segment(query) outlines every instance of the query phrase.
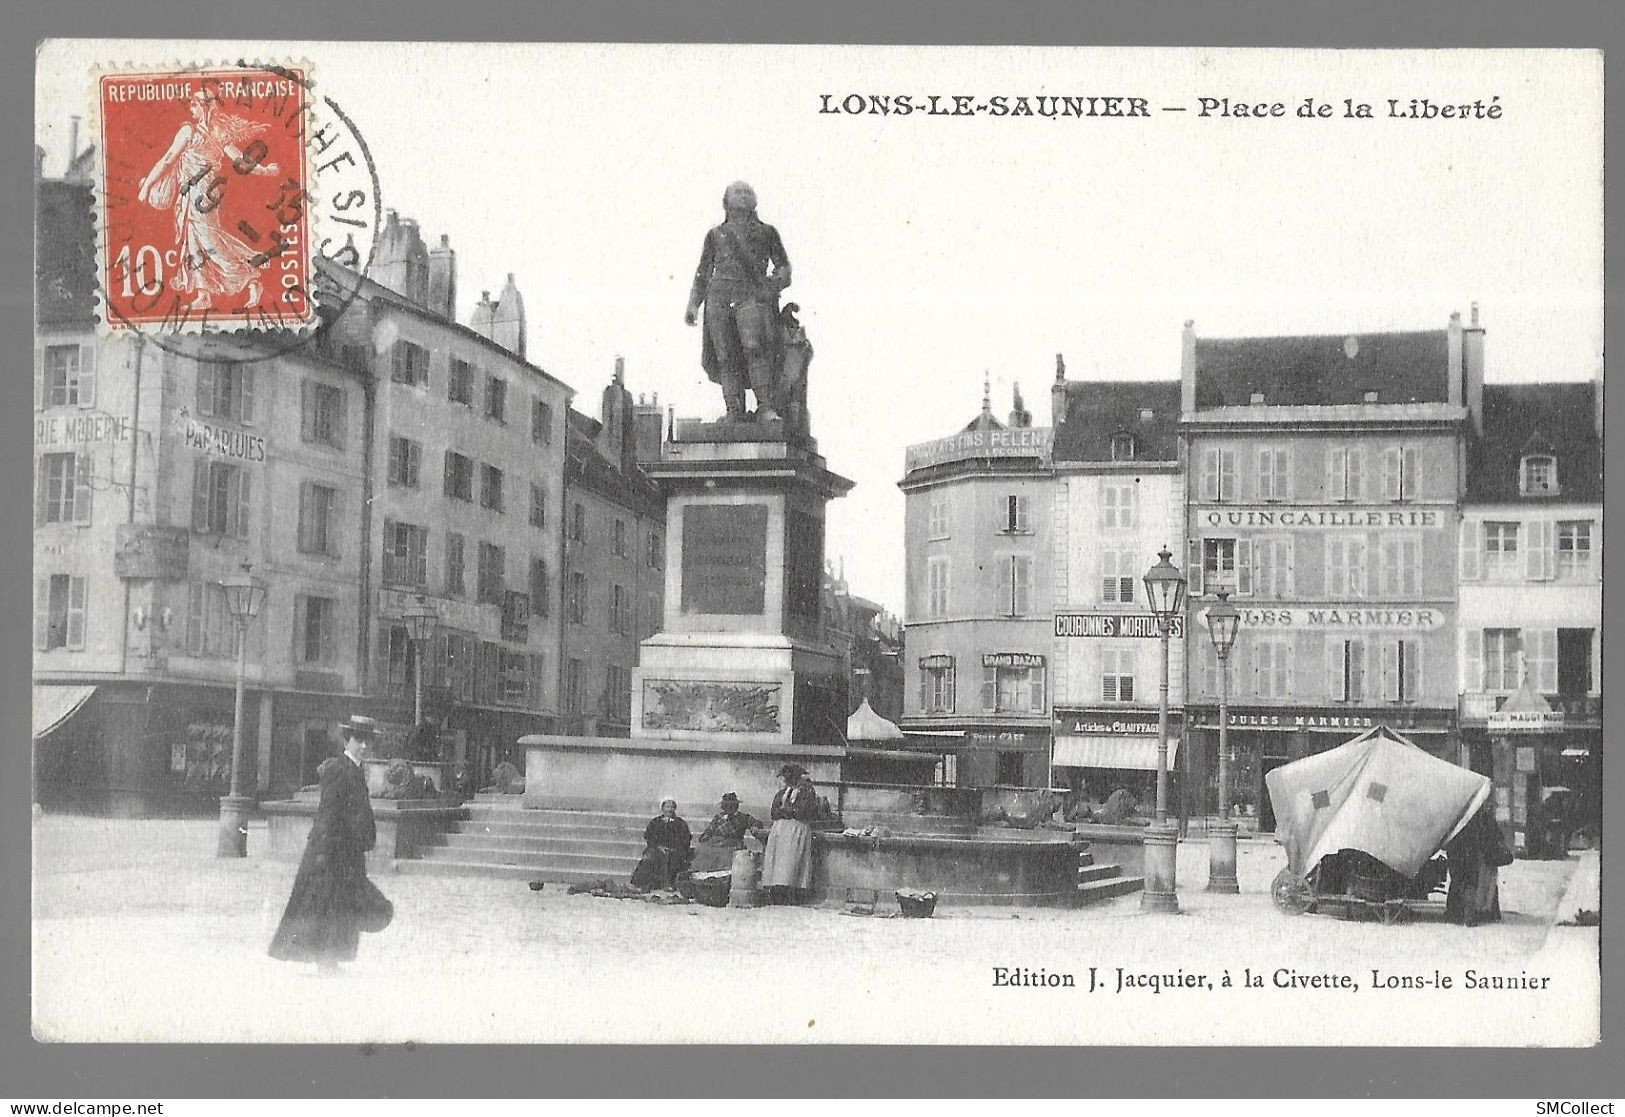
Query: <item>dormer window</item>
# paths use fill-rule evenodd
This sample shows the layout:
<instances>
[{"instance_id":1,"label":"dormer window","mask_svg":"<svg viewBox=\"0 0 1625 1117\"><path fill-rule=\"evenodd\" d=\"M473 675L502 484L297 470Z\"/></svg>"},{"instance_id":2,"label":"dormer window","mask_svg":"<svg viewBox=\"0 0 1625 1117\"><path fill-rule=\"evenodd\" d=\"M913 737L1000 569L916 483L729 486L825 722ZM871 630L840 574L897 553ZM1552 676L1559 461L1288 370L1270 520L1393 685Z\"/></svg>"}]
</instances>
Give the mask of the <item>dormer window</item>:
<instances>
[{"instance_id":1,"label":"dormer window","mask_svg":"<svg viewBox=\"0 0 1625 1117\"><path fill-rule=\"evenodd\" d=\"M1262 405L1265 401L1264 393L1255 391L1250 394L1250 403L1256 405Z\"/></svg>"},{"instance_id":2,"label":"dormer window","mask_svg":"<svg viewBox=\"0 0 1625 1117\"><path fill-rule=\"evenodd\" d=\"M1111 459L1115 461L1129 461L1135 459L1135 440L1132 434L1125 432L1120 432L1113 435L1111 441Z\"/></svg>"},{"instance_id":3,"label":"dormer window","mask_svg":"<svg viewBox=\"0 0 1625 1117\"><path fill-rule=\"evenodd\" d=\"M1523 495L1539 496L1554 495L1558 493L1557 465L1555 456L1547 454L1533 454L1524 456L1521 463L1520 480L1520 490Z\"/></svg>"},{"instance_id":4,"label":"dormer window","mask_svg":"<svg viewBox=\"0 0 1625 1117\"><path fill-rule=\"evenodd\" d=\"M1149 422L1153 420L1154 416L1154 411L1149 408L1142 408L1139 412L1139 418L1141 422Z\"/></svg>"}]
</instances>

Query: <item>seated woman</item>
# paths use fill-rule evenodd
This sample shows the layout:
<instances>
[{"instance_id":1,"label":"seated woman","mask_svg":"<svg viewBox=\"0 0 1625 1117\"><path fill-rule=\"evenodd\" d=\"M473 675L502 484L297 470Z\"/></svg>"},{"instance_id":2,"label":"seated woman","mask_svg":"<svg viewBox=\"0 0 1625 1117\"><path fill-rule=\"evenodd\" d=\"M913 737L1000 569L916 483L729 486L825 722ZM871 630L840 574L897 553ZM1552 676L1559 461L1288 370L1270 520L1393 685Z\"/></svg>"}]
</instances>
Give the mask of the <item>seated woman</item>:
<instances>
[{"instance_id":1,"label":"seated woman","mask_svg":"<svg viewBox=\"0 0 1625 1117\"><path fill-rule=\"evenodd\" d=\"M753 830L762 828L762 823L739 809L739 799L735 793L729 792L722 797L719 810L699 838L691 869L694 873L731 869L734 853L743 847L745 836Z\"/></svg>"},{"instance_id":2,"label":"seated woman","mask_svg":"<svg viewBox=\"0 0 1625 1117\"><path fill-rule=\"evenodd\" d=\"M678 817L676 800L668 798L661 802L661 814L650 821L645 831L646 848L629 881L631 886L647 891L670 890L674 888L677 876L687 870L692 853L691 832L685 821Z\"/></svg>"}]
</instances>

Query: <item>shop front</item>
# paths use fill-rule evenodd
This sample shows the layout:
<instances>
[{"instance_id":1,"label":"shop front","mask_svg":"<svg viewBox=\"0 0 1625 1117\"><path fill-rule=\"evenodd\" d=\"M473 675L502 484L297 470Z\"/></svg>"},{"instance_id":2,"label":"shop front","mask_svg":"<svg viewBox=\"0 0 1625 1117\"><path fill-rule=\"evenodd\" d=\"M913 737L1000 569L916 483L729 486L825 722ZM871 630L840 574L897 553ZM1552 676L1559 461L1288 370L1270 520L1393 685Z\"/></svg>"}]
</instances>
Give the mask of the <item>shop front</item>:
<instances>
[{"instance_id":1,"label":"shop front","mask_svg":"<svg viewBox=\"0 0 1625 1117\"><path fill-rule=\"evenodd\" d=\"M1232 705L1229 709L1228 739L1231 752L1229 767L1231 814L1243 828L1272 833L1276 823L1263 778L1276 767L1338 746L1359 733L1383 724L1403 734L1435 756L1454 762L1458 756L1454 711L1412 707L1257 707ZM1210 705L1191 708L1192 747L1187 769L1190 791L1188 808L1194 816L1216 816L1218 808L1218 706Z\"/></svg>"},{"instance_id":2,"label":"shop front","mask_svg":"<svg viewBox=\"0 0 1625 1117\"><path fill-rule=\"evenodd\" d=\"M1462 738L1473 769L1493 779L1496 817L1507 845L1522 857L1565 857L1573 837L1593 845L1600 839L1601 809L1601 696L1543 696L1528 685L1511 695L1470 694L1462 696Z\"/></svg>"},{"instance_id":3,"label":"shop front","mask_svg":"<svg viewBox=\"0 0 1625 1117\"><path fill-rule=\"evenodd\" d=\"M1147 811L1155 804L1155 785L1159 739L1159 712L1153 707L1102 706L1057 708L1054 718L1054 759L1056 784L1067 786L1075 797L1101 802L1120 788L1128 790ZM1177 815L1182 785L1189 781L1181 774L1186 752L1179 747L1183 736L1183 710L1169 710L1168 730L1169 811Z\"/></svg>"}]
</instances>

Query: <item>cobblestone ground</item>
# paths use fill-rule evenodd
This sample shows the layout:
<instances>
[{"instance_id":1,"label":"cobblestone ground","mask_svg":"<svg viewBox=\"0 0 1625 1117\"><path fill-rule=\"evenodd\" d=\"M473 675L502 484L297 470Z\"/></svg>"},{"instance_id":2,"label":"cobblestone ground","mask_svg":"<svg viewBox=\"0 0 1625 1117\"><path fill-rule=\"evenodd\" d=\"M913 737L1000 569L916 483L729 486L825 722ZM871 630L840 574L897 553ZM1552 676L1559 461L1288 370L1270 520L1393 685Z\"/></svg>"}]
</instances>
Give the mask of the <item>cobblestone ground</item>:
<instances>
[{"instance_id":1,"label":"cobblestone ground","mask_svg":"<svg viewBox=\"0 0 1625 1117\"><path fill-rule=\"evenodd\" d=\"M396 906L396 923L382 934L363 937L360 959L336 979L270 960L264 952L292 881L294 865L264 858L264 827L253 827L246 861L216 860L212 820L114 820L47 815L34 824L34 978L36 1035L75 1040L430 1042L478 1041L963 1042L1578 1043L1595 1032L1596 930L1549 927L1574 862L1519 862L1502 872L1503 923L1474 929L1425 921L1398 927L1276 912L1267 885L1285 859L1273 842L1243 842L1239 854L1240 897L1205 894L1206 845L1194 841L1180 847L1181 916L1142 916L1135 895L1078 911L990 909L943 913L929 921L851 917L834 907L740 910L613 900L527 890L524 881L387 875L377 879ZM1462 976L1469 967L1480 973L1549 976L1547 991L1465 992ZM1453 990L1376 992L1372 969L1395 975L1456 975ZM995 988L994 967L1074 975L1071 988ZM1278 972L1347 975L1360 989L1309 992L1274 988ZM1159 976L1165 988L1115 991L1117 968ZM706 1008L724 1002L739 1027L721 1035ZM1224 989L1221 974L1242 985L1244 968L1266 978L1263 990ZM1205 978L1214 988L1165 986ZM1103 988L1087 992L1091 966Z\"/></svg>"}]
</instances>

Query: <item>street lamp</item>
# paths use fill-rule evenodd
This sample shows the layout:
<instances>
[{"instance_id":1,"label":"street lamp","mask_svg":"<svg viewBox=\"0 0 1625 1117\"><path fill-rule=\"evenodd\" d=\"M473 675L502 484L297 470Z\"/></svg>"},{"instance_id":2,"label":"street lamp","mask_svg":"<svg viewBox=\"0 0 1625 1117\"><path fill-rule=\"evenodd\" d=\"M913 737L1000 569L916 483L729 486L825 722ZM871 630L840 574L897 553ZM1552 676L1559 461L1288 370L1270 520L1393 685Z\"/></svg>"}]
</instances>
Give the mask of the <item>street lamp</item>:
<instances>
[{"instance_id":1,"label":"street lamp","mask_svg":"<svg viewBox=\"0 0 1625 1117\"><path fill-rule=\"evenodd\" d=\"M254 799L243 794L243 720L246 666L246 636L248 627L262 607L266 593L266 585L251 576L252 563L243 563L239 574L230 575L222 580L226 609L236 625L237 652L230 794L221 798L217 855L222 858L247 856L246 817Z\"/></svg>"},{"instance_id":2,"label":"street lamp","mask_svg":"<svg viewBox=\"0 0 1625 1117\"><path fill-rule=\"evenodd\" d=\"M1171 553L1166 547L1159 552L1160 561L1147 572L1143 579L1150 608L1156 622L1161 645L1161 666L1155 819L1144 838L1144 886L1141 897L1142 911L1173 913L1178 911L1176 883L1177 830L1168 824L1169 678L1169 641L1174 620L1183 613L1187 581L1171 561Z\"/></svg>"},{"instance_id":3,"label":"street lamp","mask_svg":"<svg viewBox=\"0 0 1625 1117\"><path fill-rule=\"evenodd\" d=\"M403 617L407 624L409 636L414 646L415 675L414 728L423 724L423 663L427 644L434 634L440 618L435 608L429 604L426 595L419 593L415 607L404 612Z\"/></svg>"},{"instance_id":4,"label":"street lamp","mask_svg":"<svg viewBox=\"0 0 1625 1117\"><path fill-rule=\"evenodd\" d=\"M1236 894L1240 891L1237 879L1237 826L1229 817L1229 795L1228 694L1229 690L1228 657L1238 636L1242 615L1228 600L1228 589L1218 589L1218 602L1209 608L1206 615L1209 632L1220 666L1219 738L1218 749L1219 822L1209 827L1210 870L1207 891L1215 893Z\"/></svg>"}]
</instances>

